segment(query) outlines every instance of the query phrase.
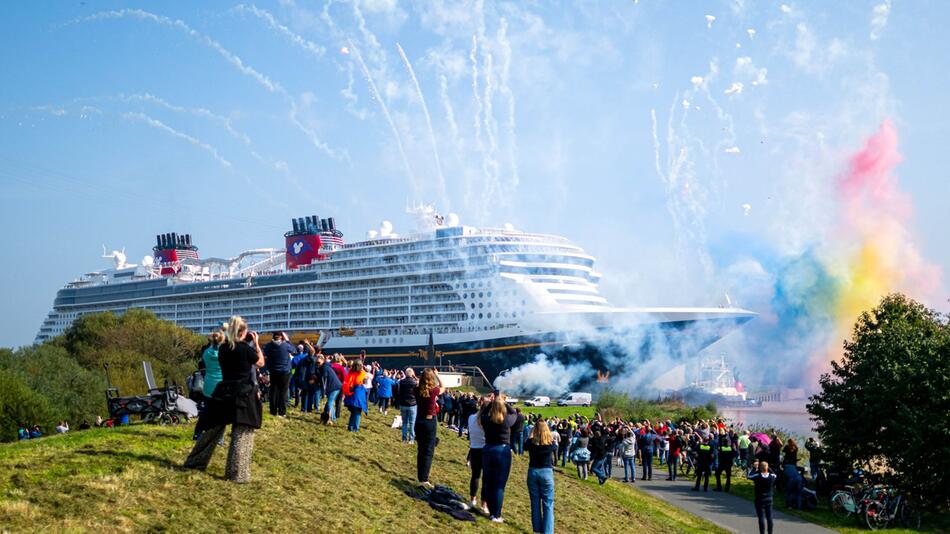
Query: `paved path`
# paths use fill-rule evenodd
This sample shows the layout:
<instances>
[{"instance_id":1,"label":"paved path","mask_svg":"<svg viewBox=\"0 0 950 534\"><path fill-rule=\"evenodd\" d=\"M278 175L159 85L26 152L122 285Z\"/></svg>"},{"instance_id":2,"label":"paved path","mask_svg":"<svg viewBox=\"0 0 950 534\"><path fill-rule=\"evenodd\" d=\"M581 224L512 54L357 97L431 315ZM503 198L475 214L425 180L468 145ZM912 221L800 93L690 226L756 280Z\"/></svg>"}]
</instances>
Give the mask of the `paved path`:
<instances>
[{"instance_id":1,"label":"paved path","mask_svg":"<svg viewBox=\"0 0 950 534\"><path fill-rule=\"evenodd\" d=\"M758 534L758 523L752 502L735 495L712 491L715 484L714 476L709 492L692 492L694 477L679 479L674 482L666 481L667 471L665 467L654 466L654 476L652 481L643 481L638 478L633 486L697 516L701 517L731 532L754 534ZM833 531L791 515L786 514L773 507L774 534L790 533L813 534L833 534ZM623 468L615 465L612 472L615 481L610 483L622 483ZM638 463L638 471L642 472ZM596 479L592 473L591 478Z\"/></svg>"}]
</instances>

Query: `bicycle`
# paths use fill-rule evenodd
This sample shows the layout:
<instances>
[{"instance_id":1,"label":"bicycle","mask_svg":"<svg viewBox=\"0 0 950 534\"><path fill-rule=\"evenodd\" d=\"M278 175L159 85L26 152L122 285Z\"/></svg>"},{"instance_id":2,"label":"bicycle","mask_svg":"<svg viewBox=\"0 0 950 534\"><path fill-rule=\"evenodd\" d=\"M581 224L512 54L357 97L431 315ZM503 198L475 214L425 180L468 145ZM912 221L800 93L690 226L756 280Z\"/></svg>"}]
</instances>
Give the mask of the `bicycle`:
<instances>
[{"instance_id":1,"label":"bicycle","mask_svg":"<svg viewBox=\"0 0 950 534\"><path fill-rule=\"evenodd\" d=\"M899 491L891 487L884 487L867 505L865 509L865 521L869 529L874 530L886 528L896 520L905 528L916 529L920 528L921 518L919 510Z\"/></svg>"}]
</instances>

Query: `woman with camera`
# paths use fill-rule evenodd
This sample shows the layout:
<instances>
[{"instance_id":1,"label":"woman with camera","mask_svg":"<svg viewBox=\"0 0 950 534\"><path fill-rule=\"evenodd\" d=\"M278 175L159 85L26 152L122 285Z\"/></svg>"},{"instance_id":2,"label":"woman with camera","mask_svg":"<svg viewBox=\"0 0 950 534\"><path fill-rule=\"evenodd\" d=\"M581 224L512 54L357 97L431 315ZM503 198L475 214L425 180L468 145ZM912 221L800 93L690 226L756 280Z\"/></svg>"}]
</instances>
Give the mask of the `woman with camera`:
<instances>
[{"instance_id":1,"label":"woman with camera","mask_svg":"<svg viewBox=\"0 0 950 534\"><path fill-rule=\"evenodd\" d=\"M227 425L232 425L231 442L226 467L226 478L237 483L249 483L254 430L261 427L262 407L256 379L257 369L263 367L265 362L256 332L249 332L247 323L240 316L233 316L229 322L225 334L225 339L218 349L218 360L221 370L222 379L215 388L208 402L207 417L207 428L196 443L184 466L205 471L218 442L223 436Z\"/></svg>"}]
</instances>

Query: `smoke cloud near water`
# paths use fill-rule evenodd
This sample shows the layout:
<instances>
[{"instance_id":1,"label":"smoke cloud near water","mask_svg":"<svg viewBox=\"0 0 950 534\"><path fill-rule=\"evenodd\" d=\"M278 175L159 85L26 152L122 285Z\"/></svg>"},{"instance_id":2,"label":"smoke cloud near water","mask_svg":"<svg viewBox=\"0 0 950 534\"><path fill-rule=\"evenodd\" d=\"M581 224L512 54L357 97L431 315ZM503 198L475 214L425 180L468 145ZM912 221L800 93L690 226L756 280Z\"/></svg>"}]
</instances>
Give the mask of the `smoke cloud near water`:
<instances>
[{"instance_id":1,"label":"smoke cloud near water","mask_svg":"<svg viewBox=\"0 0 950 534\"><path fill-rule=\"evenodd\" d=\"M829 176L831 214L820 231L792 251L746 234L730 234L709 245L718 278L742 307L759 313L757 317L705 353L727 350L727 362L738 367L737 378L753 387L784 386L815 390L819 374L830 370L830 361L841 358L843 341L860 313L875 306L884 295L897 291L931 304L939 301L943 275L938 267L924 259L914 239L912 202L900 187L895 169L901 160L895 126L889 118L861 146L838 164L839 171ZM663 389L655 380L682 364L696 366L696 355L706 347L705 341L713 333L701 326L677 333L671 339L660 329L628 329L621 325L615 334L592 338L606 356L604 368L613 372L609 379L610 387L641 397L652 397ZM518 393L539 392L558 394L590 383L596 372L579 352L576 360L552 361L546 353L498 378L495 385Z\"/></svg>"}]
</instances>

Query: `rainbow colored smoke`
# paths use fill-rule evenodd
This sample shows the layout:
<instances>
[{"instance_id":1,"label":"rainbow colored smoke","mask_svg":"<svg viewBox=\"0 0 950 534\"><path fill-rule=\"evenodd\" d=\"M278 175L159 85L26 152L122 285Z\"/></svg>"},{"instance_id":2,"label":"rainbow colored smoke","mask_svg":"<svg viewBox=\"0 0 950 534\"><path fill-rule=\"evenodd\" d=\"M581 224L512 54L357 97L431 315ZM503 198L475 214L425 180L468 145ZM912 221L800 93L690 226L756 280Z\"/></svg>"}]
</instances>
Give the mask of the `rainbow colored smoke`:
<instances>
[{"instance_id":1,"label":"rainbow colored smoke","mask_svg":"<svg viewBox=\"0 0 950 534\"><path fill-rule=\"evenodd\" d=\"M819 240L798 254L777 256L771 247L744 242L745 252L733 251L732 270L740 273L734 293L745 296L743 305L761 313L760 318L748 326L744 335L754 362L763 362L759 373L749 373L767 384L783 384L814 388L819 374L828 370L830 361L841 357L843 343L860 313L875 306L883 296L891 292L901 292L931 305L939 302L942 283L941 270L922 256L915 242L912 221L913 209L909 197L901 190L894 170L902 158L898 151L898 135L891 120L885 120L874 134L867 138L862 148L849 156L846 169L834 179L835 224Z\"/></svg>"}]
</instances>

